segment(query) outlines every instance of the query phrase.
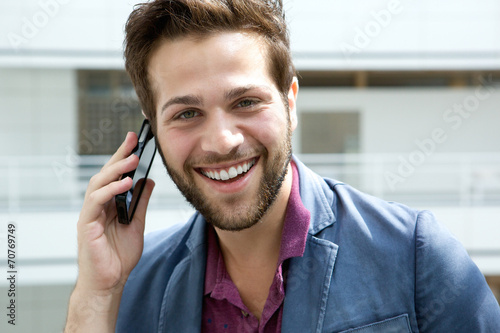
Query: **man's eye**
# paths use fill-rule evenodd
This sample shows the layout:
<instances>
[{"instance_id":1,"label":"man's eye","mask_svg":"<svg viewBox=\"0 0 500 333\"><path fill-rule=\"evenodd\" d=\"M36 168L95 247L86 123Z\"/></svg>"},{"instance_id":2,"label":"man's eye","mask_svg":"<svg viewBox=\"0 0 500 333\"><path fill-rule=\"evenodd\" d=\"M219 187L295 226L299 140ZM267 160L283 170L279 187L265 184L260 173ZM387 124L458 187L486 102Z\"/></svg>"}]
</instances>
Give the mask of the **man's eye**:
<instances>
[{"instance_id":1,"label":"man's eye","mask_svg":"<svg viewBox=\"0 0 500 333\"><path fill-rule=\"evenodd\" d=\"M243 108L252 106L257 103L255 102L257 101L255 101L251 99L247 99L243 100L238 103L238 107L243 107Z\"/></svg>"},{"instance_id":2,"label":"man's eye","mask_svg":"<svg viewBox=\"0 0 500 333\"><path fill-rule=\"evenodd\" d=\"M180 119L190 119L196 117L198 114L198 112L193 110L190 110L182 112L179 116Z\"/></svg>"}]
</instances>

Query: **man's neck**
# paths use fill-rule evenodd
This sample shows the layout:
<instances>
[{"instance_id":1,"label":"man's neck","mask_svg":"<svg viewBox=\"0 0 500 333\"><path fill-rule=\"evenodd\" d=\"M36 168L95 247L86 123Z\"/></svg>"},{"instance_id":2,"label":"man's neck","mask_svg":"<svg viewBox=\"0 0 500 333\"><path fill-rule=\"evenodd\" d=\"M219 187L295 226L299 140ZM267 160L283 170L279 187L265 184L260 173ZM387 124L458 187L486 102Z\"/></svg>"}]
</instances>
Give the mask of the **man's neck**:
<instances>
[{"instance_id":1,"label":"man's neck","mask_svg":"<svg viewBox=\"0 0 500 333\"><path fill-rule=\"evenodd\" d=\"M292 184L292 173L291 166L289 163L288 170L277 198L261 220L252 227L238 232L230 231L225 231L215 228L219 241L220 248L223 255L226 266L229 272L229 266L242 267L249 269L261 267L266 264L272 263L276 269L280 247L283 225Z\"/></svg>"},{"instance_id":2,"label":"man's neck","mask_svg":"<svg viewBox=\"0 0 500 333\"><path fill-rule=\"evenodd\" d=\"M286 210L292 187L292 172L291 165L288 165L288 171L277 198L261 221L252 227L238 232L232 232L215 229L219 239L219 245L227 271L238 290L242 301L253 314L260 320L278 264L282 234Z\"/></svg>"}]
</instances>

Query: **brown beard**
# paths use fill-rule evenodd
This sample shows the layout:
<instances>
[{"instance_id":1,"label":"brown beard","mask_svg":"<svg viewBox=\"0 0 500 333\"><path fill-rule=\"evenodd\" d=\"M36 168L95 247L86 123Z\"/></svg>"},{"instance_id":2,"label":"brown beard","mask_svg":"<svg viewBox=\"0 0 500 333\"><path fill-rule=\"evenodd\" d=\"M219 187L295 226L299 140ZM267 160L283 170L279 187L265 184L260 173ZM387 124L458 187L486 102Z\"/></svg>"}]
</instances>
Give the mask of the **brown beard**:
<instances>
[{"instance_id":1,"label":"brown beard","mask_svg":"<svg viewBox=\"0 0 500 333\"><path fill-rule=\"evenodd\" d=\"M257 195L258 199L256 205L250 205L238 211L232 210L230 214L225 214L220 210L209 204L209 200L195 184L193 172L192 163L186 162L184 166L184 176L179 172L173 169L167 162L158 142L157 143L158 151L171 178L185 198L196 210L202 214L206 221L221 230L234 231L240 231L251 227L259 222L275 201L278 195L286 175L292 154L290 121L288 120L287 124L286 135L277 150L276 156L270 160L269 153L265 147L260 147L260 153L259 163L263 163L263 168L264 172L260 182ZM240 155L236 150L227 155L223 156L218 155L205 158L205 163L208 159L212 163L239 159ZM225 204L231 207L231 200ZM248 201L251 203L253 198Z\"/></svg>"}]
</instances>

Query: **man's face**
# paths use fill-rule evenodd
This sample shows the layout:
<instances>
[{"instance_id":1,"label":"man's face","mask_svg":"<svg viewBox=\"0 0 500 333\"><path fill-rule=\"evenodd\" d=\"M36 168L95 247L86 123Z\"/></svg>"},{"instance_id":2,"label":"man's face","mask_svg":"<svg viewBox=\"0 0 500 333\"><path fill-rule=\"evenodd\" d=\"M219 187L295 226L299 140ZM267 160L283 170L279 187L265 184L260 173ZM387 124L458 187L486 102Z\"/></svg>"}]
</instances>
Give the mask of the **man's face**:
<instances>
[{"instance_id":1,"label":"man's face","mask_svg":"<svg viewBox=\"0 0 500 333\"><path fill-rule=\"evenodd\" d=\"M203 39L183 38L172 41L164 41L153 54L148 69L153 88L156 94L157 136L161 156L170 176L187 199L210 223L223 230L241 230L250 227L259 221L280 193L281 183L285 177L291 154L291 132L296 128L295 97L296 90L291 89L286 106L269 73L264 45L252 34L231 32L211 35Z\"/></svg>"}]
</instances>

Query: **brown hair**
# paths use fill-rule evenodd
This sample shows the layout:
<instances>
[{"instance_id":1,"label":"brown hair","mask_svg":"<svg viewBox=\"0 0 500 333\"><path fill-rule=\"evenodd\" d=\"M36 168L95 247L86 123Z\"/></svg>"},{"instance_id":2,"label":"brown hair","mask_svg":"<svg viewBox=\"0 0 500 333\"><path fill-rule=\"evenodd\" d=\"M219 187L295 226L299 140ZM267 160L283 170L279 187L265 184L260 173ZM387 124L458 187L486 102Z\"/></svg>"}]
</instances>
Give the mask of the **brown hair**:
<instances>
[{"instance_id":1,"label":"brown hair","mask_svg":"<svg viewBox=\"0 0 500 333\"><path fill-rule=\"evenodd\" d=\"M148 75L148 67L150 56L161 40L190 36L201 36L218 32L229 31L244 31L253 32L261 36L267 46L270 74L285 101L295 73L291 57L288 32L284 15L282 0L156 0L151 2L136 5L125 26L124 56L125 60L125 67L133 83L145 114L151 121L155 133L156 131L156 117L154 92L151 87Z\"/></svg>"}]
</instances>

